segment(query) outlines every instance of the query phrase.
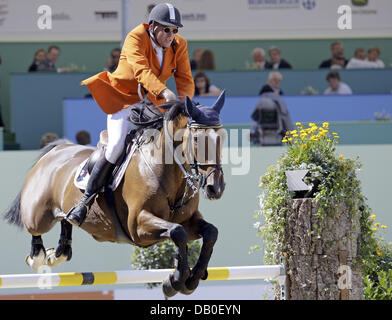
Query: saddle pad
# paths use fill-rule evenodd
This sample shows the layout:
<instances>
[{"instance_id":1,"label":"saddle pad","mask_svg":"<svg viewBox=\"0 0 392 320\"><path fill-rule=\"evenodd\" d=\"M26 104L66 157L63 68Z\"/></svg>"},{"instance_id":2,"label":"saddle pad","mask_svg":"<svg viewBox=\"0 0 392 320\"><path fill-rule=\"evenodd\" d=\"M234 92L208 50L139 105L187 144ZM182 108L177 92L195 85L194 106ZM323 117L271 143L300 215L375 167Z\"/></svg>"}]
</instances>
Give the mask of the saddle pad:
<instances>
[{"instance_id":1,"label":"saddle pad","mask_svg":"<svg viewBox=\"0 0 392 320\"><path fill-rule=\"evenodd\" d=\"M116 173L112 180L112 183L108 186L111 190L115 191L120 183L125 173L131 159L137 147L137 143L134 143L131 148L131 150L128 154L125 160L121 165L119 169ZM79 166L76 172L74 180L74 185L81 190L85 190L87 186L88 180L90 176L88 172L87 163L89 158L85 159Z\"/></svg>"}]
</instances>

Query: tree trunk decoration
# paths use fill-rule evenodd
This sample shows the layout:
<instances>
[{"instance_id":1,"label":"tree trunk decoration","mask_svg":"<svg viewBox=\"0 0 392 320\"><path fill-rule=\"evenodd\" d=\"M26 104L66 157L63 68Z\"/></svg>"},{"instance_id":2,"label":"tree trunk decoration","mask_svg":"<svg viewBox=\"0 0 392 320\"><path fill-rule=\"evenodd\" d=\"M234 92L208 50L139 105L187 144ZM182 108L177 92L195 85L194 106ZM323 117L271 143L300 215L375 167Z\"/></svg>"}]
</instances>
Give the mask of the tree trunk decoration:
<instances>
[{"instance_id":1,"label":"tree trunk decoration","mask_svg":"<svg viewBox=\"0 0 392 320\"><path fill-rule=\"evenodd\" d=\"M331 203L330 207L321 214L319 213L319 204L315 199L309 198L288 200L289 209L287 212L282 254L285 258L287 277L286 298L292 300L360 300L362 296L362 281L360 265L356 261L360 238L360 228L359 215L350 216L344 204L335 204Z\"/></svg>"}]
</instances>

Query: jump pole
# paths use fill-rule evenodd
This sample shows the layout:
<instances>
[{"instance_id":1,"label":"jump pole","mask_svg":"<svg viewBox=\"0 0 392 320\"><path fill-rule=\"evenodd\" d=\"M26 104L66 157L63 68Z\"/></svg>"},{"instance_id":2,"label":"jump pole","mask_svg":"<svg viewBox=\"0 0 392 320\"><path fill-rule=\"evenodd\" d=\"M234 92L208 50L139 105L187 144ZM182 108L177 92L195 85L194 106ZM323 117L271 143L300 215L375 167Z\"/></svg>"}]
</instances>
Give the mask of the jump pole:
<instances>
[{"instance_id":1,"label":"jump pole","mask_svg":"<svg viewBox=\"0 0 392 320\"><path fill-rule=\"evenodd\" d=\"M130 270L107 272L58 273L46 273L28 274L0 275L0 289L23 288L46 288L64 286L99 285L128 284L151 283L159 283L165 280L173 271L173 269L154 269L150 270ZM245 280L254 279L273 280L278 281L281 286L284 285L286 276L284 265L245 266L231 267L214 267L208 268L208 276L206 280Z\"/></svg>"}]
</instances>

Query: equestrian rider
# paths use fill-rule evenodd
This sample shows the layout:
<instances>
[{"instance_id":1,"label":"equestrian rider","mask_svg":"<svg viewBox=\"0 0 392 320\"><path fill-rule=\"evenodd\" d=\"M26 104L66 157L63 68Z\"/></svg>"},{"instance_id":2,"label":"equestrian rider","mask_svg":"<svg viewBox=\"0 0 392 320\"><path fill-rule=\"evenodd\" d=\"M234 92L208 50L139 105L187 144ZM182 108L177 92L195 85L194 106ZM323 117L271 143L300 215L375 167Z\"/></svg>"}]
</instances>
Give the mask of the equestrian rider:
<instances>
[{"instance_id":1,"label":"equestrian rider","mask_svg":"<svg viewBox=\"0 0 392 320\"><path fill-rule=\"evenodd\" d=\"M178 28L183 27L179 10L169 3L161 3L154 7L149 16L149 24L142 23L131 31L127 36L122 48L119 64L116 70L112 73L105 71L86 79L80 83L87 86L93 97L102 110L107 114L108 143L105 153L98 159L93 168L85 191L79 203L68 212L66 219L74 225L80 226L84 221L96 195L105 184L110 176L122 152L127 134L133 125L129 120L130 106L140 101L138 90L139 82L148 92L148 99L156 106L165 102L177 99L176 95L164 85L171 76L174 77L179 98L184 99L187 95L192 99L194 92L194 83L191 71L186 40L178 34Z\"/></svg>"}]
</instances>

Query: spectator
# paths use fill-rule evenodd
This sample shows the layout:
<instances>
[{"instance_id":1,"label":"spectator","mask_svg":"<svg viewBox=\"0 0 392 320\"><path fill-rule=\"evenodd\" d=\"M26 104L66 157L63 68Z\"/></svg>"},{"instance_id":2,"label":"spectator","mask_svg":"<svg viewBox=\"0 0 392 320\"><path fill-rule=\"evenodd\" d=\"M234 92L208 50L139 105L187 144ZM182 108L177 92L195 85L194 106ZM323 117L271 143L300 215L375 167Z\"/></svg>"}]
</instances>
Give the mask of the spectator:
<instances>
[{"instance_id":1,"label":"spectator","mask_svg":"<svg viewBox=\"0 0 392 320\"><path fill-rule=\"evenodd\" d=\"M121 49L117 48L113 48L115 49L112 49L110 56L107 61L105 71L114 72L116 69L118 65L120 57L121 51Z\"/></svg>"},{"instance_id":2,"label":"spectator","mask_svg":"<svg viewBox=\"0 0 392 320\"><path fill-rule=\"evenodd\" d=\"M81 130L77 132L75 137L78 144L83 145L91 145L91 137L89 132L85 130Z\"/></svg>"},{"instance_id":3,"label":"spectator","mask_svg":"<svg viewBox=\"0 0 392 320\"><path fill-rule=\"evenodd\" d=\"M253 63L250 68L250 69L255 70L265 69L267 61L265 59L265 53L264 49L260 48L256 48L252 51Z\"/></svg>"},{"instance_id":4,"label":"spectator","mask_svg":"<svg viewBox=\"0 0 392 320\"><path fill-rule=\"evenodd\" d=\"M191 66L191 70L195 70L198 69L198 66L202 55L204 51L203 49L199 48L193 51L193 56L191 61L190 62Z\"/></svg>"},{"instance_id":5,"label":"spectator","mask_svg":"<svg viewBox=\"0 0 392 320\"><path fill-rule=\"evenodd\" d=\"M292 69L292 66L285 60L281 57L281 52L279 48L274 46L271 46L269 50L270 61L266 63L265 69L282 69L284 68L288 69Z\"/></svg>"},{"instance_id":6,"label":"spectator","mask_svg":"<svg viewBox=\"0 0 392 320\"><path fill-rule=\"evenodd\" d=\"M58 135L54 133L49 132L49 133L44 134L41 138L40 143L40 148L42 148L46 146L48 144L59 139Z\"/></svg>"},{"instance_id":7,"label":"spectator","mask_svg":"<svg viewBox=\"0 0 392 320\"><path fill-rule=\"evenodd\" d=\"M40 49L35 52L34 59L28 70L28 72L33 72L37 71L37 68L38 64L46 58L46 52L44 49Z\"/></svg>"},{"instance_id":8,"label":"spectator","mask_svg":"<svg viewBox=\"0 0 392 320\"><path fill-rule=\"evenodd\" d=\"M275 145L282 145L282 139L285 135L286 131L292 130L293 126L290 115L284 100L280 96L273 93L264 93L261 97L256 106L256 107L251 116L254 121L250 134L250 140L256 145L268 146Z\"/></svg>"},{"instance_id":9,"label":"spectator","mask_svg":"<svg viewBox=\"0 0 392 320\"><path fill-rule=\"evenodd\" d=\"M155 6L155 4L151 4L147 6L147 10L148 16L150 14L152 10Z\"/></svg>"},{"instance_id":10,"label":"spectator","mask_svg":"<svg viewBox=\"0 0 392 320\"><path fill-rule=\"evenodd\" d=\"M200 60L198 65L198 69L201 70L215 70L215 62L214 53L210 50L204 50L202 54L201 55Z\"/></svg>"},{"instance_id":11,"label":"spectator","mask_svg":"<svg viewBox=\"0 0 392 320\"><path fill-rule=\"evenodd\" d=\"M329 84L329 86L324 92L325 95L336 94L352 94L352 91L350 87L345 83L341 82L339 73L336 71L332 71L330 72L329 72L326 78Z\"/></svg>"},{"instance_id":12,"label":"spectator","mask_svg":"<svg viewBox=\"0 0 392 320\"><path fill-rule=\"evenodd\" d=\"M379 68L378 64L374 61L370 61L366 60L367 54L364 48L357 48L355 51L354 56L355 57L351 58L346 66L347 69L371 68Z\"/></svg>"},{"instance_id":13,"label":"spectator","mask_svg":"<svg viewBox=\"0 0 392 320\"><path fill-rule=\"evenodd\" d=\"M194 79L195 83L195 96L219 96L222 91L214 85L210 84L210 80L205 73L201 72L199 72L195 75Z\"/></svg>"},{"instance_id":14,"label":"spectator","mask_svg":"<svg viewBox=\"0 0 392 320\"><path fill-rule=\"evenodd\" d=\"M331 53L332 57L329 59L322 62L319 66L319 68L330 68L334 69L339 68L343 68L347 65L348 61L348 60L344 58L344 50L342 42L338 41L334 41L336 42L331 43Z\"/></svg>"},{"instance_id":15,"label":"spectator","mask_svg":"<svg viewBox=\"0 0 392 320\"><path fill-rule=\"evenodd\" d=\"M56 68L55 64L60 54L60 49L57 45L53 45L49 47L46 55L46 59L42 60L37 66L37 71L48 72L67 72L70 70L67 68Z\"/></svg>"},{"instance_id":16,"label":"spectator","mask_svg":"<svg viewBox=\"0 0 392 320\"><path fill-rule=\"evenodd\" d=\"M367 60L373 62L377 63L378 67L381 68L385 68L385 65L383 61L379 59L379 57L381 53L379 48L377 47L373 47L369 49L368 52Z\"/></svg>"},{"instance_id":17,"label":"spectator","mask_svg":"<svg viewBox=\"0 0 392 320\"><path fill-rule=\"evenodd\" d=\"M265 93L272 92L278 95L283 95L283 91L280 88L280 84L282 80L282 76L281 73L277 72L270 72L268 76L268 80L267 84L262 87L259 93L259 95L261 95Z\"/></svg>"}]
</instances>

